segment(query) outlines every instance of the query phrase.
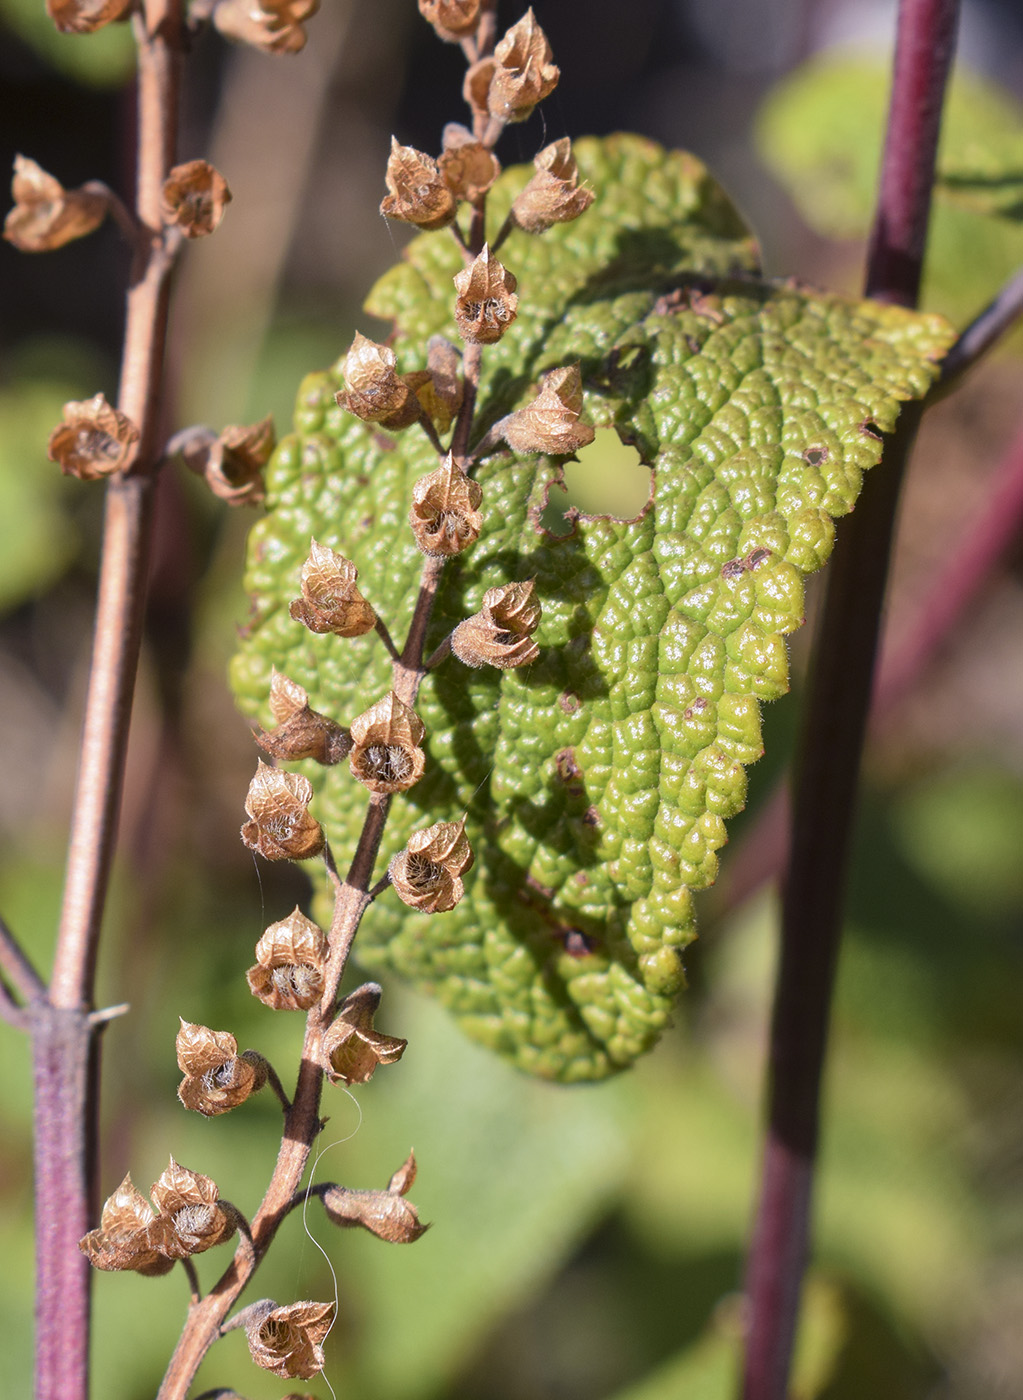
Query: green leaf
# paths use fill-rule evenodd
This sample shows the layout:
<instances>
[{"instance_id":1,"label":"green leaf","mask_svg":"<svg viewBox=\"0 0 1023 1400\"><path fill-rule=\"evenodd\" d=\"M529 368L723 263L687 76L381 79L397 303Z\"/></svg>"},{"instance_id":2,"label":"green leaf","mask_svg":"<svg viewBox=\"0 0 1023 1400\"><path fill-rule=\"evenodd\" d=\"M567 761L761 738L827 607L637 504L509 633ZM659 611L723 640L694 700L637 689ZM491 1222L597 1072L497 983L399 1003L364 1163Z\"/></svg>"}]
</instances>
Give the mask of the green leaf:
<instances>
[{"instance_id":1,"label":"green leaf","mask_svg":"<svg viewBox=\"0 0 1023 1400\"><path fill-rule=\"evenodd\" d=\"M656 1040L684 978L680 953L695 935L691 894L713 882L726 819L743 807L746 764L761 756L760 703L788 689L785 638L803 619L803 575L820 567L831 550L834 517L847 513L904 399L923 395L953 334L941 319L756 281L755 247L730 204L696 159L626 135L576 144L581 172L600 194L590 215L536 238L515 234L500 255L520 280L519 321L485 356L479 401L482 425L529 399L540 372L579 360L590 418L634 443L651 472L651 501L636 521L579 516L571 534L555 539L539 523L558 463L496 454L480 464L486 526L478 545L447 567L430 632L432 647L499 582L534 577L544 608L540 660L524 672L482 673L449 661L425 682L418 707L428 733L427 777L392 808L384 857L401 848L414 828L465 814L478 859L458 908L435 918L412 914L389 893L371 906L358 939L361 961L398 970L441 998L471 1035L538 1075L569 1080L599 1078L630 1063ZM254 609L233 673L242 707L264 719L271 663L308 688L314 705L345 721L389 689L390 663L373 635L349 644L308 634L287 613L311 535L355 559L363 589L399 638L409 622L421 563L405 521L412 482L437 464L423 433L411 430L394 442L334 407L340 364L303 382L293 435L280 444L269 475L268 516L252 530L247 583ZM399 367L419 368L430 333L453 333L451 279L462 263L452 239L424 235L372 293L369 310L396 319ZM318 809L340 858L354 846L365 802L347 769L310 772L320 792ZM493 192L490 213L496 227L528 172L513 170Z\"/></svg>"}]
</instances>

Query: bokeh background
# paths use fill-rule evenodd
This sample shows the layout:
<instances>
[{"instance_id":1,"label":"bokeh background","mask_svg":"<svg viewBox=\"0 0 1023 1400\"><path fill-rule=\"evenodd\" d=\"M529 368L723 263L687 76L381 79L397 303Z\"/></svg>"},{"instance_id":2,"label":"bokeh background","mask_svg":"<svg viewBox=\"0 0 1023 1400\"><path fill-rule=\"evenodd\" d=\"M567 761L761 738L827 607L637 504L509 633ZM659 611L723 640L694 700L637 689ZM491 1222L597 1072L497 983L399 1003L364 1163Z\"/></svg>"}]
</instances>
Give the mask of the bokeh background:
<instances>
[{"instance_id":1,"label":"bokeh background","mask_svg":"<svg viewBox=\"0 0 1023 1400\"><path fill-rule=\"evenodd\" d=\"M1023 1393L1023 563L1016 529L982 558L956 616L927 638L968 536L1023 453L1023 339L1017 334L931 413L910 472L888 619L888 666L916 655L876 718L870 747L837 1000L817 1214L818 1242L793 1393L797 1400L1008 1400ZM463 1040L436 1008L388 986L381 1029L410 1038L406 1059L351 1096L330 1090L321 1177L381 1187L414 1145L421 1167L412 1198L435 1227L412 1248L332 1230L315 1204L288 1223L258 1279L258 1297L330 1297L337 1279L340 1312L316 1395L359 1393L363 1400L722 1400L731 1393L743 1249L753 1202L764 1041L776 928L767 807L791 751L806 644L794 646L795 695L767 713L767 749L704 917L676 1027L638 1069L604 1086L566 1090L529 1082ZM279 1115L263 1095L227 1117L203 1122L176 1103L177 1016L231 1030L290 1075L301 1027L250 998L242 976L261 928L309 895L304 874L255 864L236 836L255 750L226 690L225 669L246 605L239 580L249 512L230 513L171 471L161 481L157 545L115 884L101 966L103 1000L132 1007L105 1035L102 1191L108 1195L128 1169L144 1189L174 1154L251 1214L275 1160ZM406 235L377 214L389 137L436 152L444 122L461 118L461 56L420 21L413 0L324 0L302 55L274 59L203 36L188 67L181 158L208 157L226 174L236 198L217 237L187 250L173 315L168 427L250 421L271 411L284 432L300 376L338 358L357 328L381 332L358 308L371 283L399 254ZM511 164L559 136L632 129L696 152L717 172L761 238L767 271L855 292L861 277L894 16L886 0L536 0L564 77L555 95L498 148ZM0 249L0 910L46 969L55 925L88 655L101 492L57 477L44 446L64 399L115 392L127 255L113 227L42 258ZM70 186L95 177L130 191L133 130L130 35L120 26L85 39L56 36L39 0L0 0L0 157L28 154ZM0 1023L0 1397L28 1396L31 1364L30 1095L26 1046ZM1015 0L971 0L964 9L957 88L945 144L952 164L1012 150L1023 185L1023 13ZM1023 201L946 192L937 211L924 300L963 324L1023 260ZM96 1277L96 1394L107 1400L152 1398L187 1305L185 1278ZM569 478L582 505L632 515L642 477L605 445ZM236 1332L213 1351L197 1388L229 1384L253 1400L290 1389L254 1368ZM207 1286L225 1260L197 1261Z\"/></svg>"}]
</instances>

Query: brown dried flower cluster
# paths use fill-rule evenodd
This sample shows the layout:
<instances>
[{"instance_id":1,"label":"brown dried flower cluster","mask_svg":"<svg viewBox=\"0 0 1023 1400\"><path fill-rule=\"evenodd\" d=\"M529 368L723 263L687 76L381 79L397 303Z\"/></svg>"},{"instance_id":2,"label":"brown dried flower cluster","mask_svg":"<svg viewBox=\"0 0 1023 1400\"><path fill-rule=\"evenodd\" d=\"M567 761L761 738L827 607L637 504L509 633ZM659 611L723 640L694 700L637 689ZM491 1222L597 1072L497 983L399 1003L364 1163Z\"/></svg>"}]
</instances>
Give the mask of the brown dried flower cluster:
<instances>
[{"instance_id":1,"label":"brown dried flower cluster","mask_svg":"<svg viewBox=\"0 0 1023 1400\"><path fill-rule=\"evenodd\" d=\"M321 825L307 812L313 793L312 785L304 776L275 769L259 760L257 771L249 786L244 809L252 819L241 827L242 841L269 860L303 860L319 855L325 845Z\"/></svg>"},{"instance_id":2,"label":"brown dried flower cluster","mask_svg":"<svg viewBox=\"0 0 1023 1400\"><path fill-rule=\"evenodd\" d=\"M272 1009L307 1010L317 1002L323 991L325 969L329 953L329 943L318 926L303 915L297 906L288 917L269 926L259 940L255 950L256 964L247 971L247 979L251 992Z\"/></svg>"},{"instance_id":3,"label":"brown dried flower cluster","mask_svg":"<svg viewBox=\"0 0 1023 1400\"><path fill-rule=\"evenodd\" d=\"M593 191L578 185L578 166L572 153L570 139L565 137L545 147L534 159L536 173L513 202L511 216L518 227L531 234L542 233L556 223L573 221L586 211L594 199Z\"/></svg>"},{"instance_id":4,"label":"brown dried flower cluster","mask_svg":"<svg viewBox=\"0 0 1023 1400\"><path fill-rule=\"evenodd\" d=\"M410 1153L406 1161L391 1178L385 1191L358 1190L336 1185L327 1188L322 1197L327 1214L334 1223L344 1228L361 1227L387 1242L410 1243L421 1237L430 1226L420 1222L416 1208L403 1198L414 1183L417 1168L414 1154Z\"/></svg>"},{"instance_id":5,"label":"brown dried flower cluster","mask_svg":"<svg viewBox=\"0 0 1023 1400\"><path fill-rule=\"evenodd\" d=\"M20 155L15 157L11 190L15 204L5 218L3 237L23 252L43 252L53 250L90 233L101 224L107 213L108 201L104 194L85 188L68 191L34 161Z\"/></svg>"},{"instance_id":6,"label":"brown dried flower cluster","mask_svg":"<svg viewBox=\"0 0 1023 1400\"><path fill-rule=\"evenodd\" d=\"M518 298L515 294L516 279L491 253L487 244L473 262L454 277L456 291L455 320L460 334L467 342L480 345L496 343L517 317Z\"/></svg>"},{"instance_id":7,"label":"brown dried flower cluster","mask_svg":"<svg viewBox=\"0 0 1023 1400\"><path fill-rule=\"evenodd\" d=\"M330 1081L357 1084L367 1082L380 1064L391 1064L400 1060L407 1046L406 1039L387 1036L375 1030L373 1022L381 1000L382 990L377 983L366 983L354 990L343 1002L334 1021L325 1034L321 1046L321 1065Z\"/></svg>"},{"instance_id":8,"label":"brown dried flower cluster","mask_svg":"<svg viewBox=\"0 0 1023 1400\"><path fill-rule=\"evenodd\" d=\"M230 1204L221 1200L215 1183L210 1178L180 1166L173 1158L151 1190L155 1210L134 1186L129 1174L103 1206L100 1227L84 1236L78 1246L96 1268L107 1271L131 1270L149 1276L166 1273L174 1262L202 1252L230 1239L237 1229L238 1214Z\"/></svg>"},{"instance_id":9,"label":"brown dried flower cluster","mask_svg":"<svg viewBox=\"0 0 1023 1400\"><path fill-rule=\"evenodd\" d=\"M567 365L562 369L553 369L542 378L539 392L533 401L504 419L495 431L499 432L513 452L549 452L552 456L565 457L592 442L596 434L590 424L583 421L583 385L578 365Z\"/></svg>"},{"instance_id":10,"label":"brown dried flower cluster","mask_svg":"<svg viewBox=\"0 0 1023 1400\"><path fill-rule=\"evenodd\" d=\"M446 432L457 414L463 400L464 386L460 376L461 356L459 350L443 336L435 335L428 341L427 372L423 382L416 387L415 392L423 410L432 421L440 434Z\"/></svg>"},{"instance_id":11,"label":"brown dried flower cluster","mask_svg":"<svg viewBox=\"0 0 1023 1400\"><path fill-rule=\"evenodd\" d=\"M302 623L311 631L319 634L330 633L344 637L360 636L373 629L376 623L376 615L357 587L358 571L353 563L327 546L322 546L313 538L310 547L310 553L301 570L301 597L292 601L289 609L291 618Z\"/></svg>"},{"instance_id":12,"label":"brown dried flower cluster","mask_svg":"<svg viewBox=\"0 0 1023 1400\"><path fill-rule=\"evenodd\" d=\"M206 160L194 160L173 167L164 183L162 193L162 209L166 224L177 226L187 238L194 239L209 235L217 228L232 197L225 178Z\"/></svg>"},{"instance_id":13,"label":"brown dried flower cluster","mask_svg":"<svg viewBox=\"0 0 1023 1400\"><path fill-rule=\"evenodd\" d=\"M178 1096L184 1107L210 1117L230 1111L264 1086L267 1078L267 1064L255 1051L247 1051L239 1057L236 1038L228 1032L218 1032L180 1018L181 1028L176 1038L177 1063L185 1077L178 1089Z\"/></svg>"},{"instance_id":14,"label":"brown dried flower cluster","mask_svg":"<svg viewBox=\"0 0 1023 1400\"><path fill-rule=\"evenodd\" d=\"M476 481L465 474L455 461L452 454L448 454L440 468L417 480L414 485L409 519L417 545L422 552L431 556L448 556L460 553L478 540L482 525L482 516L478 508L482 500L482 489Z\"/></svg>"},{"instance_id":15,"label":"brown dried flower cluster","mask_svg":"<svg viewBox=\"0 0 1023 1400\"><path fill-rule=\"evenodd\" d=\"M279 1377L308 1379L320 1372L325 1362L322 1344L333 1324L335 1308L333 1303L303 1301L282 1307L269 1300L246 1310L251 1319L245 1331L253 1362Z\"/></svg>"},{"instance_id":16,"label":"brown dried flower cluster","mask_svg":"<svg viewBox=\"0 0 1023 1400\"><path fill-rule=\"evenodd\" d=\"M270 53L297 53L304 48L307 37L303 24L319 10L319 0L219 0L213 11L213 23L225 37L254 46Z\"/></svg>"},{"instance_id":17,"label":"brown dried flower cluster","mask_svg":"<svg viewBox=\"0 0 1023 1400\"><path fill-rule=\"evenodd\" d=\"M528 119L537 104L546 98L559 82L560 70L553 63L550 45L531 8L507 33L495 47L493 59L485 59L470 69L466 79L467 98L476 109L481 107L485 82L485 105L489 115L503 122L519 122Z\"/></svg>"},{"instance_id":18,"label":"brown dried flower cluster","mask_svg":"<svg viewBox=\"0 0 1023 1400\"><path fill-rule=\"evenodd\" d=\"M372 341L357 332L344 362L343 375L344 388L335 395L338 405L364 421L377 422L390 429L399 430L415 422L420 416L420 404L414 392L417 383L429 378L428 374L400 376L396 371L396 355L390 348Z\"/></svg>"},{"instance_id":19,"label":"brown dried flower cluster","mask_svg":"<svg viewBox=\"0 0 1023 1400\"><path fill-rule=\"evenodd\" d=\"M391 882L400 899L407 905L425 914L446 912L455 907L465 893L461 877L473 864L474 856L465 833L465 819L458 822L440 822L413 834L405 848L392 859L389 868Z\"/></svg>"},{"instance_id":20,"label":"brown dried flower cluster","mask_svg":"<svg viewBox=\"0 0 1023 1400\"><path fill-rule=\"evenodd\" d=\"M502 669L510 669L531 663L540 653L532 635L541 619L541 604L534 594L534 580L522 582L514 582L488 590L485 594L481 610L458 625L451 636L451 649L460 660L472 667L490 665Z\"/></svg>"},{"instance_id":21,"label":"brown dried flower cluster","mask_svg":"<svg viewBox=\"0 0 1023 1400\"><path fill-rule=\"evenodd\" d=\"M455 217L456 202L434 159L410 146L401 146L393 136L384 179L389 193L380 204L380 212L390 218L412 223L425 230L434 230L450 224Z\"/></svg>"},{"instance_id":22,"label":"brown dried flower cluster","mask_svg":"<svg viewBox=\"0 0 1023 1400\"><path fill-rule=\"evenodd\" d=\"M59 32L70 34L91 33L109 24L127 17L134 4L134 0L47 0L46 10Z\"/></svg>"},{"instance_id":23,"label":"brown dried flower cluster","mask_svg":"<svg viewBox=\"0 0 1023 1400\"><path fill-rule=\"evenodd\" d=\"M233 506L258 504L265 498L265 485L262 473L277 443L272 416L268 416L254 425L229 425L216 438L211 433L199 434L180 449L186 465L198 475L203 476L214 495Z\"/></svg>"},{"instance_id":24,"label":"brown dried flower cluster","mask_svg":"<svg viewBox=\"0 0 1023 1400\"><path fill-rule=\"evenodd\" d=\"M305 689L273 668L269 701L270 708L277 725L272 731L258 731L255 736L257 744L274 757L286 761L295 761L308 758L327 766L340 762L350 751L352 744L349 732L330 718L312 709Z\"/></svg>"},{"instance_id":25,"label":"brown dried flower cluster","mask_svg":"<svg viewBox=\"0 0 1023 1400\"><path fill-rule=\"evenodd\" d=\"M456 200L476 204L493 185L501 171L500 163L488 146L475 138L468 129L457 123L448 123L443 132L443 151L438 161L438 167L445 182Z\"/></svg>"},{"instance_id":26,"label":"brown dried flower cluster","mask_svg":"<svg viewBox=\"0 0 1023 1400\"><path fill-rule=\"evenodd\" d=\"M475 33L480 19L481 0L418 0L418 6L421 14L434 28L439 37L448 42L459 42Z\"/></svg>"},{"instance_id":27,"label":"brown dried flower cluster","mask_svg":"<svg viewBox=\"0 0 1023 1400\"><path fill-rule=\"evenodd\" d=\"M353 746L349 759L352 775L371 792L384 794L405 791L419 781L425 768L425 754L420 746L425 735L425 728L418 716L392 691L368 710L353 720L351 726Z\"/></svg>"},{"instance_id":28,"label":"brown dried flower cluster","mask_svg":"<svg viewBox=\"0 0 1023 1400\"><path fill-rule=\"evenodd\" d=\"M63 473L84 480L95 480L127 469L132 463L135 446L139 439L139 430L129 418L107 402L101 392L88 401L69 401L63 408L64 422L56 427L49 437L47 449L49 459L58 463Z\"/></svg>"}]
</instances>

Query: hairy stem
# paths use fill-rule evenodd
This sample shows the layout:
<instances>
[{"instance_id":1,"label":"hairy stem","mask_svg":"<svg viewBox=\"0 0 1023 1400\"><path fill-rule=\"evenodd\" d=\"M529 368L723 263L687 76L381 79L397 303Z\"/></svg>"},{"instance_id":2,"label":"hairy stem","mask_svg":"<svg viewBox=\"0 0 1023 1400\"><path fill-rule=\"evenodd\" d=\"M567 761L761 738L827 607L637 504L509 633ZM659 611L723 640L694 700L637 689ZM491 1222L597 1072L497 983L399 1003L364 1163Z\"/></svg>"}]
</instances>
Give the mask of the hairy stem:
<instances>
[{"instance_id":1,"label":"hairy stem","mask_svg":"<svg viewBox=\"0 0 1023 1400\"><path fill-rule=\"evenodd\" d=\"M758 1207L747 1267L749 1317L743 1384L744 1400L785 1400L801 1287L808 1252L812 1188L819 1127L819 1096L839 938L855 798L899 486L921 415L919 406L905 409L880 467L868 476L856 510L839 535L829 574L794 785L791 852L784 882L780 962L776 985L769 1055L768 1118ZM908 306L915 305L921 277L942 105L953 53L958 0L901 0L889 118L866 280L866 295Z\"/></svg>"}]
</instances>

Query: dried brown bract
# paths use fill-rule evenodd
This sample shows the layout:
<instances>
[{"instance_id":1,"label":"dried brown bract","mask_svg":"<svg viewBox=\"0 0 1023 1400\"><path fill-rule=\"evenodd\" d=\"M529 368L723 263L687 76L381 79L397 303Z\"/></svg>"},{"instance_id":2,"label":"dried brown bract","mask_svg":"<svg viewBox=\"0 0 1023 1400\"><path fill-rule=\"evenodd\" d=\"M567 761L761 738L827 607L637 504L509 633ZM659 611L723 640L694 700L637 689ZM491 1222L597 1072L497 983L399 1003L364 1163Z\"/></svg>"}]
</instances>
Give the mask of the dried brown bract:
<instances>
[{"instance_id":1,"label":"dried brown bract","mask_svg":"<svg viewBox=\"0 0 1023 1400\"><path fill-rule=\"evenodd\" d=\"M464 887L460 876L471 867L475 858L464 832L464 821L437 823L412 835L407 846L390 862L389 873L393 888L404 903L422 913L431 914L445 912L455 907L464 894Z\"/></svg>"},{"instance_id":2,"label":"dried brown bract","mask_svg":"<svg viewBox=\"0 0 1023 1400\"><path fill-rule=\"evenodd\" d=\"M3 237L23 252L43 252L53 250L90 233L101 224L107 213L108 200L100 193L86 189L66 191L57 180L31 159L18 155L15 159L11 190L15 204L5 218Z\"/></svg>"},{"instance_id":3,"label":"dried brown bract","mask_svg":"<svg viewBox=\"0 0 1023 1400\"><path fill-rule=\"evenodd\" d=\"M297 907L286 919L270 925L261 937L255 948L256 963L247 973L248 984L253 994L273 1009L306 1010L317 1002L323 990L323 976L329 953L328 941L318 926L303 915Z\"/></svg>"},{"instance_id":4,"label":"dried brown bract","mask_svg":"<svg viewBox=\"0 0 1023 1400\"><path fill-rule=\"evenodd\" d=\"M327 546L322 546L314 539L301 572L301 596L290 604L290 616L317 634L331 633L344 637L360 636L373 629L376 623L376 614L357 587L358 571L353 563Z\"/></svg>"},{"instance_id":5,"label":"dried brown bract","mask_svg":"<svg viewBox=\"0 0 1023 1400\"><path fill-rule=\"evenodd\" d=\"M238 1217L234 1208L220 1200L217 1186L209 1177L182 1167L171 1157L168 1166L150 1191L158 1213L150 1230L159 1240L159 1250L172 1259L185 1258L203 1252L230 1239L236 1233Z\"/></svg>"},{"instance_id":6,"label":"dried brown bract","mask_svg":"<svg viewBox=\"0 0 1023 1400\"><path fill-rule=\"evenodd\" d=\"M495 69L488 90L487 103L490 114L506 122L526 121L537 104L552 92L560 78L560 70L551 62L552 54L547 38L530 8L524 17L506 33L494 50Z\"/></svg>"},{"instance_id":7,"label":"dried brown bract","mask_svg":"<svg viewBox=\"0 0 1023 1400\"><path fill-rule=\"evenodd\" d=\"M303 23L319 10L319 0L219 0L213 11L213 23L225 37L242 42L272 53L297 53L304 48L307 38Z\"/></svg>"},{"instance_id":8,"label":"dried brown bract","mask_svg":"<svg viewBox=\"0 0 1023 1400\"><path fill-rule=\"evenodd\" d=\"M454 277L456 290L455 319L460 335L469 343L490 344L498 341L516 318L518 298L515 294L516 279L489 250L486 244L473 262Z\"/></svg>"},{"instance_id":9,"label":"dried brown bract","mask_svg":"<svg viewBox=\"0 0 1023 1400\"><path fill-rule=\"evenodd\" d=\"M380 206L380 212L390 218L412 223L425 230L434 230L452 223L456 210L455 199L445 182L434 159L410 146L401 146L393 136L385 177L388 192Z\"/></svg>"},{"instance_id":10,"label":"dried brown bract","mask_svg":"<svg viewBox=\"0 0 1023 1400\"><path fill-rule=\"evenodd\" d=\"M233 506L258 504L265 498L265 485L262 473L276 445L276 438L272 416L268 416L252 426L229 425L213 441L200 439L182 449L182 455L187 466L205 479L215 496Z\"/></svg>"},{"instance_id":11,"label":"dried brown bract","mask_svg":"<svg viewBox=\"0 0 1023 1400\"><path fill-rule=\"evenodd\" d=\"M445 128L443 140L444 149L438 161L440 173L456 200L476 204L493 185L501 171L500 163L489 148L477 139L465 127L452 122Z\"/></svg>"},{"instance_id":12,"label":"dried brown bract","mask_svg":"<svg viewBox=\"0 0 1023 1400\"><path fill-rule=\"evenodd\" d=\"M344 388L335 395L338 405L365 421L381 423L390 428L396 429L407 426L419 417L418 403L406 379L396 374L396 355L390 348L372 341L357 332L345 360L343 372Z\"/></svg>"},{"instance_id":13,"label":"dried brown bract","mask_svg":"<svg viewBox=\"0 0 1023 1400\"><path fill-rule=\"evenodd\" d=\"M569 455L594 440L595 434L593 427L582 419L583 401L581 377L578 364L551 371L543 377L539 394L530 404L508 416L497 429L515 452L543 452L554 455Z\"/></svg>"},{"instance_id":14,"label":"dried brown bract","mask_svg":"<svg viewBox=\"0 0 1023 1400\"><path fill-rule=\"evenodd\" d=\"M269 860L287 859L302 860L318 855L324 847L324 836L321 826L307 811L313 794L312 785L304 776L275 769L259 760L256 774L250 783L244 807L251 819L241 829L242 841Z\"/></svg>"},{"instance_id":15,"label":"dried brown bract","mask_svg":"<svg viewBox=\"0 0 1023 1400\"><path fill-rule=\"evenodd\" d=\"M477 123L485 124L489 119L488 96L496 65L493 56L488 56L469 66L463 84L463 97L471 109ZM498 132L501 124L496 123Z\"/></svg>"},{"instance_id":16,"label":"dried brown bract","mask_svg":"<svg viewBox=\"0 0 1023 1400\"><path fill-rule=\"evenodd\" d=\"M534 582L529 581L515 582L488 590L484 596L482 609L455 628L451 638L451 649L468 666L477 667L487 664L504 670L530 664L540 653L532 635L541 619L541 605L534 593Z\"/></svg>"},{"instance_id":17,"label":"dried brown bract","mask_svg":"<svg viewBox=\"0 0 1023 1400\"><path fill-rule=\"evenodd\" d=\"M425 754L420 746L425 735L425 728L418 715L391 692L351 722L353 746L349 761L353 776L373 793L393 793L408 790L421 778L425 765Z\"/></svg>"},{"instance_id":18,"label":"dried brown bract","mask_svg":"<svg viewBox=\"0 0 1023 1400\"><path fill-rule=\"evenodd\" d=\"M64 421L51 432L47 447L48 457L59 464L63 473L84 480L96 480L127 469L133 461L134 449L139 439L139 431L129 418L107 402L102 392L88 401L69 401L63 407Z\"/></svg>"},{"instance_id":19,"label":"dried brown bract","mask_svg":"<svg viewBox=\"0 0 1023 1400\"><path fill-rule=\"evenodd\" d=\"M322 1344L334 1321L334 1304L311 1301L302 1301L280 1308L271 1302L266 1309L258 1309L246 1331L248 1343L253 1362L279 1377L308 1379L322 1371L325 1360Z\"/></svg>"},{"instance_id":20,"label":"dried brown bract","mask_svg":"<svg viewBox=\"0 0 1023 1400\"><path fill-rule=\"evenodd\" d=\"M416 1174L415 1154L411 1153L406 1161L392 1177L385 1191L358 1190L336 1185L328 1188L323 1195L323 1203L329 1218L342 1228L361 1227L387 1242L410 1243L421 1237L430 1226L420 1222L416 1208L403 1198L414 1182Z\"/></svg>"},{"instance_id":21,"label":"dried brown bract","mask_svg":"<svg viewBox=\"0 0 1023 1400\"><path fill-rule=\"evenodd\" d=\"M111 23L126 18L134 5L134 0L47 0L47 12L60 33L80 34L93 32Z\"/></svg>"},{"instance_id":22,"label":"dried brown bract","mask_svg":"<svg viewBox=\"0 0 1023 1400\"><path fill-rule=\"evenodd\" d=\"M185 1076L178 1089L178 1096L184 1107L210 1117L229 1111L242 1103L265 1084L267 1076L265 1060L250 1051L239 1057L236 1038L228 1032L219 1032L181 1019L181 1028L176 1039L177 1064Z\"/></svg>"},{"instance_id":23,"label":"dried brown bract","mask_svg":"<svg viewBox=\"0 0 1023 1400\"><path fill-rule=\"evenodd\" d=\"M338 763L349 753L352 743L349 731L310 707L308 695L304 688L273 668L269 702L277 727L271 731L258 731L255 736L257 744L274 757L286 761L294 761L308 758L326 766Z\"/></svg>"},{"instance_id":24,"label":"dried brown bract","mask_svg":"<svg viewBox=\"0 0 1023 1400\"><path fill-rule=\"evenodd\" d=\"M547 146L534 158L535 174L513 203L511 213L516 226L531 234L542 233L556 223L571 221L581 216L594 200L594 192L578 185L578 168L571 150L570 138L565 137Z\"/></svg>"},{"instance_id":25,"label":"dried brown bract","mask_svg":"<svg viewBox=\"0 0 1023 1400\"><path fill-rule=\"evenodd\" d=\"M232 197L225 178L206 160L194 160L173 167L163 185L162 208L166 223L180 228L185 237L192 239L208 236L217 228Z\"/></svg>"},{"instance_id":26,"label":"dried brown bract","mask_svg":"<svg viewBox=\"0 0 1023 1400\"><path fill-rule=\"evenodd\" d=\"M79 1242L79 1249L86 1255L93 1266L104 1271L134 1271L146 1276L156 1276L167 1273L173 1266L174 1260L161 1253L154 1247L149 1230L155 1218L155 1211L133 1184L129 1173L118 1188L104 1204L99 1228L88 1233Z\"/></svg>"},{"instance_id":27,"label":"dried brown bract","mask_svg":"<svg viewBox=\"0 0 1023 1400\"><path fill-rule=\"evenodd\" d=\"M433 556L448 556L461 553L478 539L482 526L482 516L478 508L482 500L482 489L475 480L467 477L449 453L439 469L415 481L409 519L417 545L423 553Z\"/></svg>"},{"instance_id":28,"label":"dried brown bract","mask_svg":"<svg viewBox=\"0 0 1023 1400\"><path fill-rule=\"evenodd\" d=\"M479 23L481 0L418 0L419 12L434 28L439 37L448 42L459 42L475 33Z\"/></svg>"},{"instance_id":29,"label":"dried brown bract","mask_svg":"<svg viewBox=\"0 0 1023 1400\"><path fill-rule=\"evenodd\" d=\"M435 335L428 341L427 373L424 382L416 388L415 393L424 413L433 421L438 433L446 432L457 414L462 402L464 387L460 376L461 358L459 350L441 335Z\"/></svg>"},{"instance_id":30,"label":"dried brown bract","mask_svg":"<svg viewBox=\"0 0 1023 1400\"><path fill-rule=\"evenodd\" d=\"M377 983L367 983L354 990L343 1002L334 1021L325 1034L321 1046L321 1064L330 1082L363 1083L370 1079L379 1064L393 1064L401 1058L407 1045L406 1039L387 1036L375 1030L373 1022L383 992Z\"/></svg>"}]
</instances>

